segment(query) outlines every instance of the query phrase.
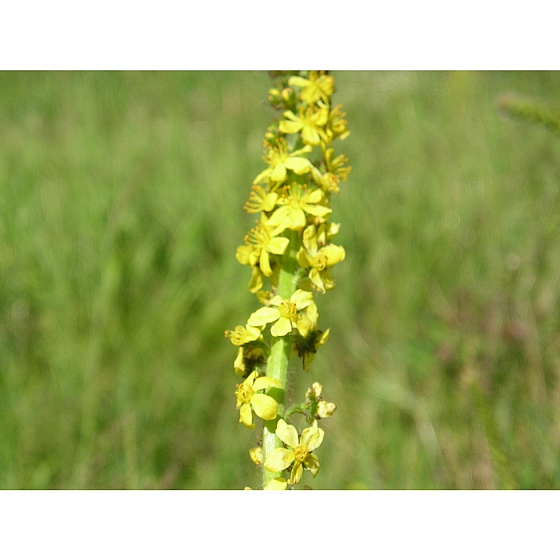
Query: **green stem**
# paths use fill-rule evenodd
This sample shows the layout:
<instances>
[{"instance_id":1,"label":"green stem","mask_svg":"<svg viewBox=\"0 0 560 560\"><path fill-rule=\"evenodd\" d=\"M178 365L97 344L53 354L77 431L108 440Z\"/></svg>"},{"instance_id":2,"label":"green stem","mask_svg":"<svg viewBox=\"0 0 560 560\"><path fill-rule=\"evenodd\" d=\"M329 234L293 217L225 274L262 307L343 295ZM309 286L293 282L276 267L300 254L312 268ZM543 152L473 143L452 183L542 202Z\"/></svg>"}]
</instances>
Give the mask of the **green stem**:
<instances>
[{"instance_id":1,"label":"green stem","mask_svg":"<svg viewBox=\"0 0 560 560\"><path fill-rule=\"evenodd\" d=\"M288 370L291 348L291 334L281 337L273 337L270 354L267 366L267 376L277 379L281 384L281 388L274 388L269 390L269 394L275 398L279 404L277 419L264 422L262 449L263 449L263 465L272 450L283 445L275 433L277 421L284 415L286 386L287 387ZM298 232L289 231L285 234L290 241L285 253L280 259L280 268L278 282L278 295L284 299L289 299L295 291L299 280L298 267L296 256L299 249L299 239ZM263 487L271 480L281 476L281 473L273 473L263 468Z\"/></svg>"}]
</instances>

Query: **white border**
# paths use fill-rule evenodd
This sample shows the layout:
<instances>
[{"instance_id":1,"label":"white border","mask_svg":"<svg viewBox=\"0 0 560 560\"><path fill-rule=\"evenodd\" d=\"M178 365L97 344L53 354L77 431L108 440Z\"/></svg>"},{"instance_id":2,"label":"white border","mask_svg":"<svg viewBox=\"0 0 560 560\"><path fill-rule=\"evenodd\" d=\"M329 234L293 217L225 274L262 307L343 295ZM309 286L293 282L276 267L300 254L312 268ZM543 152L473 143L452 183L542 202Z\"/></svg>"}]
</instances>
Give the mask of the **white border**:
<instances>
[{"instance_id":1,"label":"white border","mask_svg":"<svg viewBox=\"0 0 560 560\"><path fill-rule=\"evenodd\" d=\"M269 560L306 556L326 558L434 558L438 559L507 558L545 558L557 551L556 516L560 493L548 491L472 491L301 491L297 492L201 491L140 492L128 491L0 491L2 538L0 542L0 558L55 557L59 559L183 558L265 558Z\"/></svg>"},{"instance_id":2,"label":"white border","mask_svg":"<svg viewBox=\"0 0 560 560\"><path fill-rule=\"evenodd\" d=\"M58 69L115 70L119 69L242 70L305 68L397 70L431 69L436 70L458 69L483 70L519 69L532 70L559 69L557 19L549 3L537 0L529 4L480 0L468 2L400 1L367 3L349 0L342 3L299 0L296 10L281 1L244 0L235 2L171 2L145 3L101 0L97 2L33 2L22 0L1 9L0 69Z\"/></svg>"}]
</instances>

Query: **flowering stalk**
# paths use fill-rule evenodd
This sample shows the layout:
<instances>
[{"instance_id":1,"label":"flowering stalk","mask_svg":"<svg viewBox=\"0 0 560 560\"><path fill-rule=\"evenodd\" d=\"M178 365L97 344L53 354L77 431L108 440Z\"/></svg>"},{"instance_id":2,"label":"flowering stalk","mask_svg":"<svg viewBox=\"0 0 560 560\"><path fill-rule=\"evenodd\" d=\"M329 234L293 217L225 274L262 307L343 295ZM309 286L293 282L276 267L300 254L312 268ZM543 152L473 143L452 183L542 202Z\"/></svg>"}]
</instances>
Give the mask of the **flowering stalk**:
<instances>
[{"instance_id":1,"label":"flowering stalk","mask_svg":"<svg viewBox=\"0 0 560 560\"><path fill-rule=\"evenodd\" d=\"M294 293L298 283L297 260L298 238L296 232L289 231L289 242L286 252L280 259L277 292L282 299L289 299ZM288 336L273 337L271 344L270 355L267 364L267 375L278 380L284 389L287 385L287 376L291 350L291 342ZM282 443L276 435L276 421L264 422L262 444L262 451L264 460L268 457L274 448L281 447ZM281 476L281 473L273 473L264 468L263 473L263 484L264 488L274 479ZM275 397L279 404L279 415L283 417L284 411L285 390L277 390Z\"/></svg>"},{"instance_id":2,"label":"flowering stalk","mask_svg":"<svg viewBox=\"0 0 560 560\"><path fill-rule=\"evenodd\" d=\"M290 357L298 353L307 372L319 347L327 341L330 332L317 329L319 315L313 294L325 292L335 287L330 268L345 258L345 250L331 241L340 228L338 224L328 222L332 194L339 192L339 184L346 179L351 169L345 156L334 156L333 140L346 138L349 133L341 106L331 106L335 80L327 72L272 73L277 82L269 92L269 101L273 107L282 111L282 116L268 128L264 140L264 162L269 166L255 178L249 198L244 207L248 213L261 215L254 226L245 237L245 244L237 248L236 258L240 263L251 267L252 272L249 289L263 306L249 316L245 326L240 325L225 334L238 349L234 365L235 373L246 379L235 390L241 423L254 429L253 413L263 420L262 444L249 451L252 460L263 467L263 488L268 489L285 489L300 482L304 469L316 475L320 466L318 457L312 452L322 444L324 433L317 422L333 414L337 406L322 399L322 385L316 381L308 390L303 402L286 409L285 398ZM290 421L293 414L301 414L309 426L300 432Z\"/></svg>"}]
</instances>

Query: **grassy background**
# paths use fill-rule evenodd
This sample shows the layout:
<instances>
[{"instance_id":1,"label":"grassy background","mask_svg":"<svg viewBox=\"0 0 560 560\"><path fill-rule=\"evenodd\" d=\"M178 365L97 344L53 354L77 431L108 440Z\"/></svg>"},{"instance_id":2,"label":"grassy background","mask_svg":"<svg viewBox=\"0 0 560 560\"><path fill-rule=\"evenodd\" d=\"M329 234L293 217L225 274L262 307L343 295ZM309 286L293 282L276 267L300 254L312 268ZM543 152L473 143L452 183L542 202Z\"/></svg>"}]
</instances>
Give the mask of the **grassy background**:
<instances>
[{"instance_id":1,"label":"grassy background","mask_svg":"<svg viewBox=\"0 0 560 560\"><path fill-rule=\"evenodd\" d=\"M0 488L50 488L227 489L258 485L258 474L247 454L257 435L239 425L233 393L237 380L232 367L235 349L222 333L247 319L257 302L247 289L250 271L235 261L235 250L254 219L241 210L254 176L263 169L260 141L274 114L264 103L270 78L264 73L239 72L135 73L4 73L0 73ZM354 169L334 204L333 219L343 225L337 240L347 248L347 259L334 270L338 288L318 300L322 326L333 330L307 375L294 365L294 389L321 380L326 398L338 403L337 415L324 423L327 435L319 453L323 467L312 487L325 489L506 488L560 488L560 198L560 140L540 127L503 118L494 108L499 95L510 91L553 104L560 98L560 73L336 72L337 101L345 106L352 135L337 148L350 157Z\"/></svg>"}]
</instances>

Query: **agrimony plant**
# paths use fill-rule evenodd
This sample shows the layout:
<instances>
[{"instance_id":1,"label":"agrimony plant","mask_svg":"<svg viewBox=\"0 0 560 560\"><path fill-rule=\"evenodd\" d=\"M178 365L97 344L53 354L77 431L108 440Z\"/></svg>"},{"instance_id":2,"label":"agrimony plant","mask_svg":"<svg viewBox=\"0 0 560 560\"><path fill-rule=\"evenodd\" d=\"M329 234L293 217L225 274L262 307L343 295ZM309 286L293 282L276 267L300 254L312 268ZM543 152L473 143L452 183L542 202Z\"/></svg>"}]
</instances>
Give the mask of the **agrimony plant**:
<instances>
[{"instance_id":1,"label":"agrimony plant","mask_svg":"<svg viewBox=\"0 0 560 560\"><path fill-rule=\"evenodd\" d=\"M263 159L267 166L255 179L244 209L257 217L255 225L247 234L236 255L238 262L251 268L250 290L261 304L244 323L225 333L238 350L234 365L236 374L245 379L237 384L235 394L240 423L251 429L256 427L257 417L262 420L262 436L258 445L248 452L256 465L262 465L264 489L290 489L301 481L305 470L316 476L321 465L316 452L323 440L325 431L318 424L335 413L336 405L323 399L321 383L313 381L301 403L285 403L290 358L300 357L304 370L308 371L317 351L328 339L330 329L320 330L318 309L314 298L334 288L331 268L345 258L345 248L332 242L341 226L330 221L332 195L339 192L339 184L346 180L351 169L345 156L334 152L333 142L347 137L349 133L342 106L331 103L335 88L333 76L324 71L303 71L299 72L271 72L274 86L268 93L269 103L281 113L265 133ZM306 427L299 431L293 421L295 414L300 414Z\"/></svg>"}]
</instances>

